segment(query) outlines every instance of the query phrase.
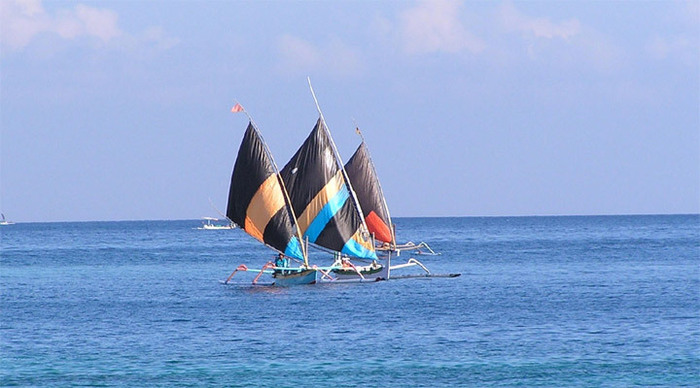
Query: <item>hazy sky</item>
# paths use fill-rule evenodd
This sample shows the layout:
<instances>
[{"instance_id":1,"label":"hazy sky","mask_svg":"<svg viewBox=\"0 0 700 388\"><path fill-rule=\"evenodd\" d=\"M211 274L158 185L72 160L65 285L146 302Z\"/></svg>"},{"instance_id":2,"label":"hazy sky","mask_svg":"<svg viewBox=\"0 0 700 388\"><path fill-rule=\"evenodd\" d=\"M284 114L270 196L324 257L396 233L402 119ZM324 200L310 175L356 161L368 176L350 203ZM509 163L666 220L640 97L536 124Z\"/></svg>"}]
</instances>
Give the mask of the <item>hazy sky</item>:
<instances>
[{"instance_id":1,"label":"hazy sky","mask_svg":"<svg viewBox=\"0 0 700 388\"><path fill-rule=\"evenodd\" d=\"M700 2L541 2L201 1L0 1L0 121L1 125L0 208L13 221L185 219L216 215L208 198L224 211L231 171L247 121L244 115L228 111L237 99L256 120L281 169L312 129L318 116L305 79L309 75L337 145L346 162L361 140L353 131L353 118L364 131L393 216L567 215L578 214L700 213Z\"/></svg>"}]
</instances>

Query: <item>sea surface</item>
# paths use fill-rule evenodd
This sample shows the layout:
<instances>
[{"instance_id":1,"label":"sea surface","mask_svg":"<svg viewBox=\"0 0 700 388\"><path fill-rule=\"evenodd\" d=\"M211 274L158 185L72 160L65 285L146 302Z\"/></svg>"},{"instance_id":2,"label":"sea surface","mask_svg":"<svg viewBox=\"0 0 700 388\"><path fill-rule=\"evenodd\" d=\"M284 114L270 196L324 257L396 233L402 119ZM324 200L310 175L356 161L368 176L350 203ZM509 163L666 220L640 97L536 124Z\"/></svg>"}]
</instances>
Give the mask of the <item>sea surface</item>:
<instances>
[{"instance_id":1,"label":"sea surface","mask_svg":"<svg viewBox=\"0 0 700 388\"><path fill-rule=\"evenodd\" d=\"M332 387L563 387L700 386L700 215L654 216L438 218L396 218L398 240L427 241L440 256L412 256L405 252L394 263L416 257L435 273L462 273L458 278L407 279L363 284L336 284L282 288L251 285L252 273L238 273L229 285L220 284L241 262L257 268L273 257L274 253L239 230L196 230L201 221L86 222L82 223L27 223L0 227L0 386L76 386L163 387L178 386L285 387L315 386Z\"/></svg>"}]
</instances>

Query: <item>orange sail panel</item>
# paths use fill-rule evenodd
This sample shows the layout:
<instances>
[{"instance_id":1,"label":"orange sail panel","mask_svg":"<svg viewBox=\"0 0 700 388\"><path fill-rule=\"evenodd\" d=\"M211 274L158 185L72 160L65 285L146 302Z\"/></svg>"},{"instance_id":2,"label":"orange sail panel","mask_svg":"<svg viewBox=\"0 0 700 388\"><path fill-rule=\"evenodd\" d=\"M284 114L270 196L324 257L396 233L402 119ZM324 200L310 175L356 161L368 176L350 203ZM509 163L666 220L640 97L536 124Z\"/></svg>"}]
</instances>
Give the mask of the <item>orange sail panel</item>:
<instances>
[{"instance_id":1,"label":"orange sail panel","mask_svg":"<svg viewBox=\"0 0 700 388\"><path fill-rule=\"evenodd\" d=\"M290 257L303 260L301 243L297 237L297 227L289 205L285 201L281 178L276 172L273 162L266 151L266 147L255 127L249 122L239 150L232 174L226 216L252 236Z\"/></svg>"}]
</instances>

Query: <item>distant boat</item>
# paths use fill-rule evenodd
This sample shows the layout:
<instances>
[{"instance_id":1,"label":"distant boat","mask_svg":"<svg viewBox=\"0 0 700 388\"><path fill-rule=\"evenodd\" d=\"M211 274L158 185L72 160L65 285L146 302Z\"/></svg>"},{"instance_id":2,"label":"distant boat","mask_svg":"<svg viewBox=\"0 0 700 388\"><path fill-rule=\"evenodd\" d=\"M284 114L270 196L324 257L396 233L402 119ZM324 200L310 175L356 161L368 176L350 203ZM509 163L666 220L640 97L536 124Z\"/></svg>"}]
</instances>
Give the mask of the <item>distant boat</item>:
<instances>
[{"instance_id":1,"label":"distant boat","mask_svg":"<svg viewBox=\"0 0 700 388\"><path fill-rule=\"evenodd\" d=\"M218 230L231 229L236 228L234 224L230 222L226 225L216 224L213 222L218 222L220 219L209 217L202 217L202 226L197 228L201 230Z\"/></svg>"},{"instance_id":2,"label":"distant boat","mask_svg":"<svg viewBox=\"0 0 700 388\"><path fill-rule=\"evenodd\" d=\"M0 218L1 216L0 222L0 226L12 225L15 224L14 222L6 220L6 219L4 214L0 213Z\"/></svg>"}]
</instances>

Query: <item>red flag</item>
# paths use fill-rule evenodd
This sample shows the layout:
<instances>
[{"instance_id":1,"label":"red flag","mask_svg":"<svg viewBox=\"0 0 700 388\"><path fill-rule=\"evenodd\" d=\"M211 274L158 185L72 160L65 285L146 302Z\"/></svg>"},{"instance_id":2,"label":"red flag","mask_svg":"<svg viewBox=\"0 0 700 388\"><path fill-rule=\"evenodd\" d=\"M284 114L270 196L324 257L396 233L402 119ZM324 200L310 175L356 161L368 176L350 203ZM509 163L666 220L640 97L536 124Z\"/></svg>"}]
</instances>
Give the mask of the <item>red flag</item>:
<instances>
[{"instance_id":1,"label":"red flag","mask_svg":"<svg viewBox=\"0 0 700 388\"><path fill-rule=\"evenodd\" d=\"M244 108L238 103L236 103L236 105L232 107L231 111L232 113L236 113L244 111Z\"/></svg>"}]
</instances>

